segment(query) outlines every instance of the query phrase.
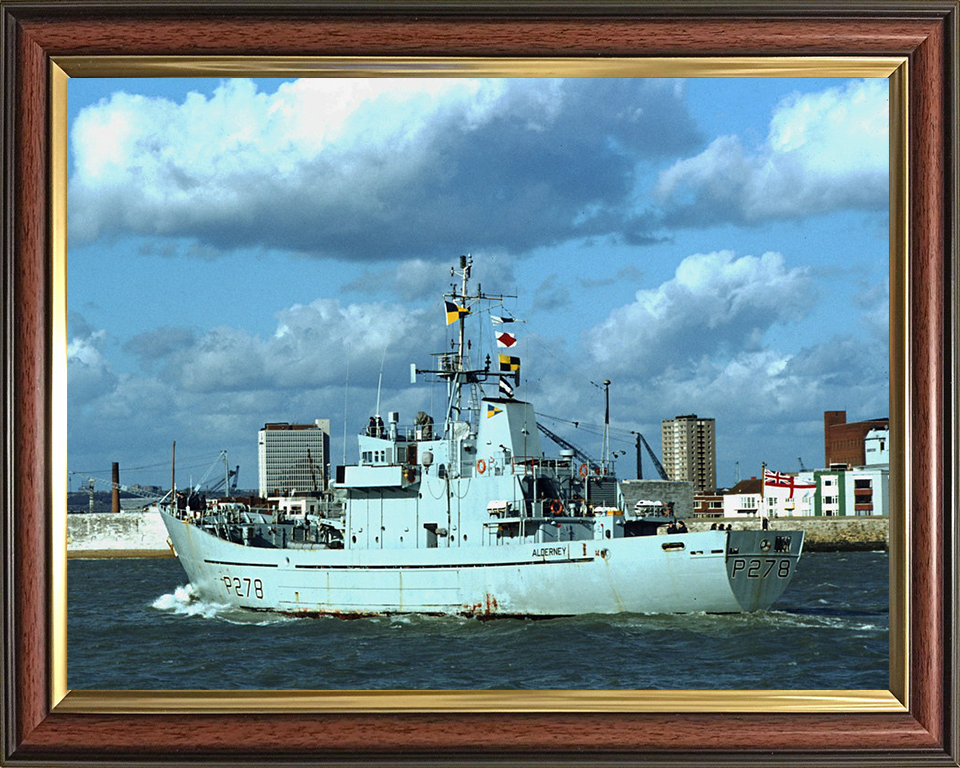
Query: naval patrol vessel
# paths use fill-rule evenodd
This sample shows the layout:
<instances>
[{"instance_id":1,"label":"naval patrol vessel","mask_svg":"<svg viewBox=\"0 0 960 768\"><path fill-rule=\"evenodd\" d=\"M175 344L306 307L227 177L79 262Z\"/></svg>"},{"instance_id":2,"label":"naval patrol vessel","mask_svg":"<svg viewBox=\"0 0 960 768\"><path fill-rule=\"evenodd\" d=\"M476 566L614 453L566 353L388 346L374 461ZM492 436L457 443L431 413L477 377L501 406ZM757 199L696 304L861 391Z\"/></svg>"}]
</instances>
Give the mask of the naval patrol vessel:
<instances>
[{"instance_id":1,"label":"naval patrol vessel","mask_svg":"<svg viewBox=\"0 0 960 768\"><path fill-rule=\"evenodd\" d=\"M459 278L444 297L448 325L457 324L450 349L435 356L432 368L412 368L411 375L446 382L445 414L438 424L422 412L407 426L392 412L385 424L377 416L359 436L358 463L337 468L336 488L344 503L328 498L293 508L265 510L230 501L194 509L180 502L160 506L171 543L194 588L207 600L253 609L303 615L354 617L396 613L449 614L483 617L534 617L622 613L742 612L769 609L794 576L803 545L803 531L711 531L666 533L671 517L666 509L646 503L627 509L615 478L563 450L555 459L544 454L533 406L514 395L521 363L516 356L496 354L497 364L474 362L466 327L486 314L499 323L505 297L489 295L471 284L472 259L464 256L450 274Z\"/></svg>"}]
</instances>

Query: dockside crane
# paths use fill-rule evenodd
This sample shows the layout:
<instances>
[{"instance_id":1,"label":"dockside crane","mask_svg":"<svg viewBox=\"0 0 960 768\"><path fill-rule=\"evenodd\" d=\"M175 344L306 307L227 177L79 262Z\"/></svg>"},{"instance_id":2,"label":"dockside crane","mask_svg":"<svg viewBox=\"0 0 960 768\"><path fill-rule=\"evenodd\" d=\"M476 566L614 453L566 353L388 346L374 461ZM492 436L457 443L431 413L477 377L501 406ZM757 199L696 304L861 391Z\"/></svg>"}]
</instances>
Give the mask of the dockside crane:
<instances>
[{"instance_id":1,"label":"dockside crane","mask_svg":"<svg viewBox=\"0 0 960 768\"><path fill-rule=\"evenodd\" d=\"M668 480L669 478L664 468L644 436L638 432L632 432L636 437L637 479L643 479L642 455L642 448L645 448L656 469L661 480Z\"/></svg>"},{"instance_id":2,"label":"dockside crane","mask_svg":"<svg viewBox=\"0 0 960 768\"><path fill-rule=\"evenodd\" d=\"M238 487L239 465L236 465L235 469L231 470L228 472L230 480L229 487L224 490L224 495L231 495L235 493ZM226 477L219 480L208 488L208 492L215 493L225 486L226 482Z\"/></svg>"},{"instance_id":3,"label":"dockside crane","mask_svg":"<svg viewBox=\"0 0 960 768\"><path fill-rule=\"evenodd\" d=\"M581 449L553 432L538 421L537 425L540 431L560 446L569 450L573 451L575 458L593 468L599 467L598 463Z\"/></svg>"}]
</instances>

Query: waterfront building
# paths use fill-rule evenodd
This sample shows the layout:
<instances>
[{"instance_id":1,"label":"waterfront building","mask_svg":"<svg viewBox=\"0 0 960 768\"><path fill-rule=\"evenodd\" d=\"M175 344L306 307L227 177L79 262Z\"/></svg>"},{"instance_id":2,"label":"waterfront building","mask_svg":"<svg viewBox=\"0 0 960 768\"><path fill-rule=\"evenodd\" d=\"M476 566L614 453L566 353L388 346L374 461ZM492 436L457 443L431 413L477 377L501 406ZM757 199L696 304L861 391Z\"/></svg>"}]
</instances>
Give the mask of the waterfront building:
<instances>
[{"instance_id":1,"label":"waterfront building","mask_svg":"<svg viewBox=\"0 0 960 768\"><path fill-rule=\"evenodd\" d=\"M724 497L722 492L718 491L714 493L695 494L694 499L693 518L721 518L724 514Z\"/></svg>"},{"instance_id":2,"label":"waterfront building","mask_svg":"<svg viewBox=\"0 0 960 768\"><path fill-rule=\"evenodd\" d=\"M865 456L865 466L885 465L889 466L890 460L889 437L889 429L873 429L868 432L864 440Z\"/></svg>"},{"instance_id":3,"label":"waterfront building","mask_svg":"<svg viewBox=\"0 0 960 768\"><path fill-rule=\"evenodd\" d=\"M723 516L730 518L740 517L746 515L755 516L761 508L761 482L759 478L753 477L739 481L723 495Z\"/></svg>"},{"instance_id":4,"label":"waterfront building","mask_svg":"<svg viewBox=\"0 0 960 768\"><path fill-rule=\"evenodd\" d=\"M824 411L824 423L825 467L844 465L848 468L866 465L865 438L871 431L882 430L889 430L889 418L883 418L846 423L846 411Z\"/></svg>"},{"instance_id":5,"label":"waterfront building","mask_svg":"<svg viewBox=\"0 0 960 768\"><path fill-rule=\"evenodd\" d=\"M714 492L717 486L716 473L716 443L715 420L711 418L700 418L695 414L679 416L662 421L662 443L663 465L670 480L691 481L696 493Z\"/></svg>"},{"instance_id":6,"label":"waterfront building","mask_svg":"<svg viewBox=\"0 0 960 768\"><path fill-rule=\"evenodd\" d=\"M258 432L259 495L263 497L312 493L326 489L330 454L330 419L318 419L310 424L268 423Z\"/></svg>"},{"instance_id":7,"label":"waterfront building","mask_svg":"<svg viewBox=\"0 0 960 768\"><path fill-rule=\"evenodd\" d=\"M850 470L825 469L814 472L818 485L818 490L814 515L819 516L880 516L889 514L889 467L880 465L860 467Z\"/></svg>"},{"instance_id":8,"label":"waterfront building","mask_svg":"<svg viewBox=\"0 0 960 768\"><path fill-rule=\"evenodd\" d=\"M723 517L734 517L751 516L773 518L779 517L814 516L818 489L801 487L815 484L814 472L806 472L788 474L796 479L798 488L791 494L789 489L763 489L759 478L754 477L741 481L723 495Z\"/></svg>"}]
</instances>

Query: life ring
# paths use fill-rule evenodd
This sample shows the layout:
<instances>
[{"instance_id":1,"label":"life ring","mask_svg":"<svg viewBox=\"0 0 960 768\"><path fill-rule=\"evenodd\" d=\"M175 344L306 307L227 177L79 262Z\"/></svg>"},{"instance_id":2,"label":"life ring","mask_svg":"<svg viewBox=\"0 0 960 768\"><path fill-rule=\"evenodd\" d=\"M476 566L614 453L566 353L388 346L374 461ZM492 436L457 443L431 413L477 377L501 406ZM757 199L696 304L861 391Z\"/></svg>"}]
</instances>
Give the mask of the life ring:
<instances>
[{"instance_id":1,"label":"life ring","mask_svg":"<svg viewBox=\"0 0 960 768\"><path fill-rule=\"evenodd\" d=\"M589 469L587 463L580 464L579 473L580 477L585 478L589 473Z\"/></svg>"},{"instance_id":2,"label":"life ring","mask_svg":"<svg viewBox=\"0 0 960 768\"><path fill-rule=\"evenodd\" d=\"M554 515L560 515L563 511L563 506L562 502L558 499L553 499L550 503L548 508L550 513Z\"/></svg>"},{"instance_id":3,"label":"life ring","mask_svg":"<svg viewBox=\"0 0 960 768\"><path fill-rule=\"evenodd\" d=\"M486 469L486 463L483 459L479 459L476 466L479 474L483 474Z\"/></svg>"}]
</instances>

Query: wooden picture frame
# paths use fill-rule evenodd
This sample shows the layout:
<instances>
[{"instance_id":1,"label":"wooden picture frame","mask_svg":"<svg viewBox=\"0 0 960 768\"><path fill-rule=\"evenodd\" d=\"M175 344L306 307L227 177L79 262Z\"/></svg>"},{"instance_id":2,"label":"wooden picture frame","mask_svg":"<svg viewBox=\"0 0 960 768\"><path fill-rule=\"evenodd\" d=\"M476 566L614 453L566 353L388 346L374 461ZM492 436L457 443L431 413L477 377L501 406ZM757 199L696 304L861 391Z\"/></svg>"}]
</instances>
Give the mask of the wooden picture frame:
<instances>
[{"instance_id":1,"label":"wooden picture frame","mask_svg":"<svg viewBox=\"0 0 960 768\"><path fill-rule=\"evenodd\" d=\"M480 4L232 3L19 2L2 2L3 66L3 353L4 376L3 512L3 762L27 766L95 761L99 764L190 763L560 764L903 764L958 765L957 555L957 2L793 3L571 4ZM890 220L894 238L902 238L908 267L891 289L892 310L905 314L907 333L892 342L908 362L902 387L906 412L890 417L906 438L905 461L910 471L903 491L909 523L902 541L905 624L902 705L854 710L829 700L804 712L697 711L696 697L666 699L651 711L617 711L598 706L557 710L548 700L519 712L488 706L471 712L438 695L429 707L397 707L388 695L375 707L339 706L317 714L307 705L258 709L262 696L181 698L179 706L145 693L136 705L69 706L62 701L53 643L59 620L49 605L62 565L50 545L57 518L53 503L60 473L52 427L65 382L51 347L64 319L52 300L62 276L51 266L53 234L63 224L62 175L50 172L52 152L66 121L56 111L57 59L86 57L92 72L99 57L118 56L286 57L677 57L794 56L904 57L905 70L894 86L905 89L908 182L902 201L907 221Z\"/></svg>"}]
</instances>

